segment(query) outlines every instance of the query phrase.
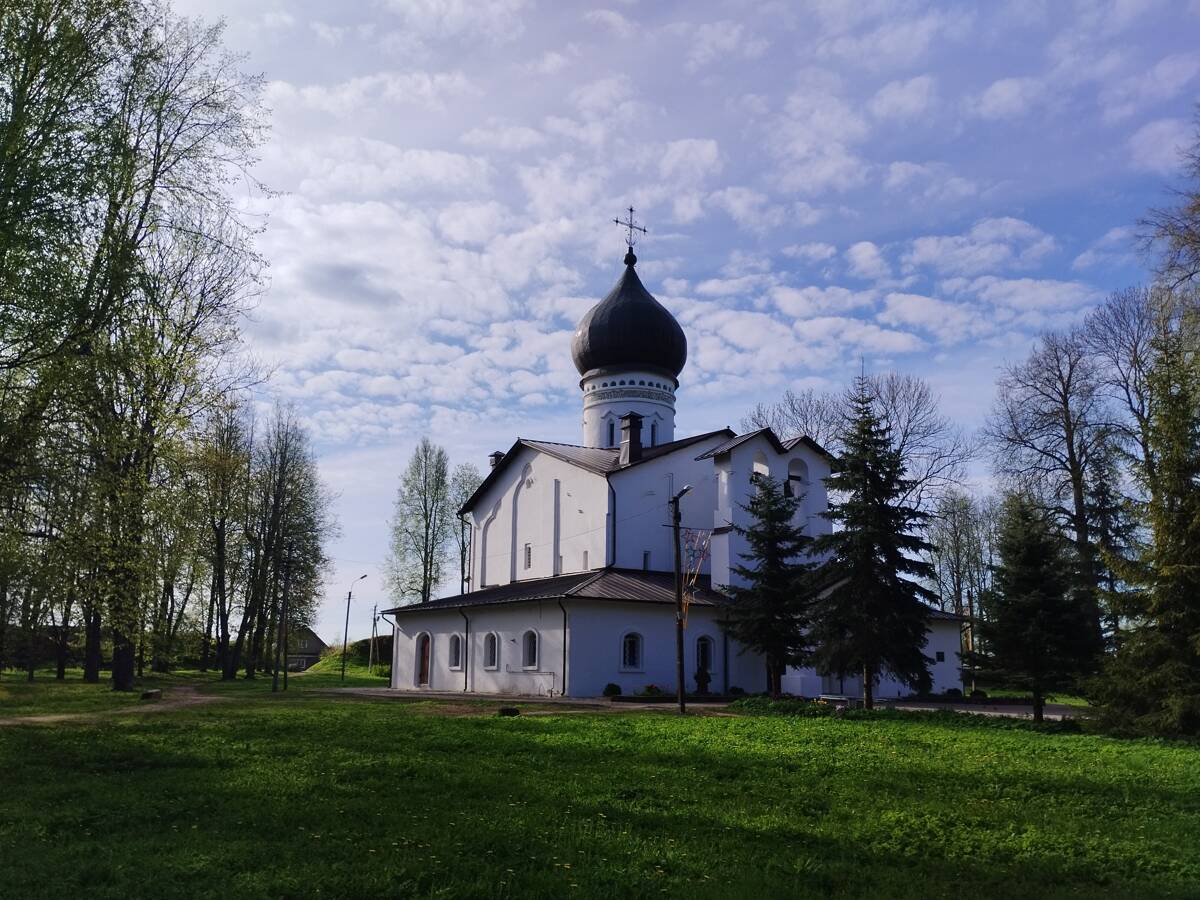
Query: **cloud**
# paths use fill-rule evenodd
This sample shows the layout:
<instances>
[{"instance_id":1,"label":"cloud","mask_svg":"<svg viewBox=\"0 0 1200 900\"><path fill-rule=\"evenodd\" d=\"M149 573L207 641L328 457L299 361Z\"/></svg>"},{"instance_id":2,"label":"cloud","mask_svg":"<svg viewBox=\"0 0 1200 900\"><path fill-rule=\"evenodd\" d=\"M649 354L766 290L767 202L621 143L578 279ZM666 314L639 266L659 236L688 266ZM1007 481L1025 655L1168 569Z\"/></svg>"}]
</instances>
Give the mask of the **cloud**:
<instances>
[{"instance_id":1,"label":"cloud","mask_svg":"<svg viewBox=\"0 0 1200 900\"><path fill-rule=\"evenodd\" d=\"M270 82L265 90L265 100L270 107L285 105L305 107L348 119L377 108L380 104L409 105L440 111L450 99L473 94L478 90L462 72L405 72L387 71L354 78L332 85L310 85L298 87L282 80Z\"/></svg>"},{"instance_id":2,"label":"cloud","mask_svg":"<svg viewBox=\"0 0 1200 900\"><path fill-rule=\"evenodd\" d=\"M884 299L884 307L877 317L879 321L887 325L915 327L933 335L944 345L954 344L987 330L988 325L975 309L968 306L949 302L932 297L907 293L890 293Z\"/></svg>"},{"instance_id":3,"label":"cloud","mask_svg":"<svg viewBox=\"0 0 1200 900\"><path fill-rule=\"evenodd\" d=\"M465 133L461 138L462 142L471 146L507 152L518 152L545 144L545 136L535 129L518 125L494 125L489 127L476 127Z\"/></svg>"},{"instance_id":4,"label":"cloud","mask_svg":"<svg viewBox=\"0 0 1200 900\"><path fill-rule=\"evenodd\" d=\"M850 272L853 276L868 280L881 280L891 277L891 268L874 243L867 241L861 241L852 245L845 251L844 256L848 263Z\"/></svg>"},{"instance_id":5,"label":"cloud","mask_svg":"<svg viewBox=\"0 0 1200 900\"><path fill-rule=\"evenodd\" d=\"M676 183L694 184L720 171L722 164L718 143L711 139L683 139L669 142L661 153L658 164L659 174L664 178Z\"/></svg>"},{"instance_id":6,"label":"cloud","mask_svg":"<svg viewBox=\"0 0 1200 900\"><path fill-rule=\"evenodd\" d=\"M342 197L376 197L392 194L425 196L449 193L486 193L492 168L485 159L445 151L404 148L382 141L355 137L340 137L314 143L306 147L274 146L270 153L288 171L290 178L299 178L299 188L304 194L319 198Z\"/></svg>"},{"instance_id":7,"label":"cloud","mask_svg":"<svg viewBox=\"0 0 1200 900\"><path fill-rule=\"evenodd\" d=\"M1038 79L1030 77L1010 77L995 81L981 94L976 103L976 113L983 118L995 120L1016 118L1028 114L1045 95L1046 89L1043 83Z\"/></svg>"},{"instance_id":8,"label":"cloud","mask_svg":"<svg viewBox=\"0 0 1200 900\"><path fill-rule=\"evenodd\" d=\"M1200 73L1200 55L1193 53L1181 53L1165 57L1143 74L1129 78L1102 91L1100 97L1103 117L1106 122L1112 123L1124 120L1152 105L1171 99L1184 90Z\"/></svg>"},{"instance_id":9,"label":"cloud","mask_svg":"<svg viewBox=\"0 0 1200 900\"><path fill-rule=\"evenodd\" d=\"M383 0L384 6L397 16L406 29L425 38L446 39L480 39L490 44L504 43L514 40L525 32L522 13L529 7L529 0Z\"/></svg>"},{"instance_id":10,"label":"cloud","mask_svg":"<svg viewBox=\"0 0 1200 900\"><path fill-rule=\"evenodd\" d=\"M905 81L892 81L879 90L867 105L876 118L894 120L908 120L916 118L928 112L934 103L936 92L936 83L933 77L924 74Z\"/></svg>"},{"instance_id":11,"label":"cloud","mask_svg":"<svg viewBox=\"0 0 1200 900\"><path fill-rule=\"evenodd\" d=\"M1171 118L1157 120L1144 125L1130 138L1128 144L1131 162L1134 168L1165 175L1177 174L1183 165L1183 152L1190 144L1193 138L1192 130L1186 120Z\"/></svg>"},{"instance_id":12,"label":"cloud","mask_svg":"<svg viewBox=\"0 0 1200 900\"><path fill-rule=\"evenodd\" d=\"M448 205L437 216L438 229L448 238L456 243L481 245L487 243L504 230L503 226L509 217L508 211L502 204L495 202L478 203L474 202L462 202Z\"/></svg>"},{"instance_id":13,"label":"cloud","mask_svg":"<svg viewBox=\"0 0 1200 900\"><path fill-rule=\"evenodd\" d=\"M603 9L599 10L592 10L584 14L584 20L591 24L606 28L619 37L629 37L635 30L633 24L623 15L613 10Z\"/></svg>"},{"instance_id":14,"label":"cloud","mask_svg":"<svg viewBox=\"0 0 1200 900\"><path fill-rule=\"evenodd\" d=\"M783 248L782 253L787 256L804 260L810 263L815 263L827 261L836 255L837 249L834 245L822 242L811 242L806 244L791 245Z\"/></svg>"},{"instance_id":15,"label":"cloud","mask_svg":"<svg viewBox=\"0 0 1200 900\"><path fill-rule=\"evenodd\" d=\"M1122 226L1110 229L1073 260L1072 269L1081 271L1101 265L1110 265L1128 262L1132 258L1131 249L1134 233L1132 228Z\"/></svg>"},{"instance_id":16,"label":"cloud","mask_svg":"<svg viewBox=\"0 0 1200 900\"><path fill-rule=\"evenodd\" d=\"M915 238L901 260L906 272L923 267L930 267L941 272L955 274L973 274L1003 268L1029 266L1037 263L1057 247L1052 237L1029 223L1014 217L982 219L965 234L950 236L930 236Z\"/></svg>"},{"instance_id":17,"label":"cloud","mask_svg":"<svg viewBox=\"0 0 1200 900\"><path fill-rule=\"evenodd\" d=\"M694 72L717 61L736 59L753 59L761 56L770 44L763 38L750 36L743 24L729 21L718 21L681 29L686 32L689 45L685 66L686 71Z\"/></svg>"},{"instance_id":18,"label":"cloud","mask_svg":"<svg viewBox=\"0 0 1200 900\"><path fill-rule=\"evenodd\" d=\"M801 288L778 286L770 292L771 299L775 306L787 315L798 318L810 318L832 312L844 314L860 309L872 307L878 295L873 291L852 291L839 286L827 287L810 286Z\"/></svg>"},{"instance_id":19,"label":"cloud","mask_svg":"<svg viewBox=\"0 0 1200 900\"><path fill-rule=\"evenodd\" d=\"M932 11L920 16L908 19L892 16L875 28L862 34L845 34L825 41L817 47L820 56L845 60L857 65L875 69L883 69L912 64L924 58L934 42L955 41L966 37L970 32L971 14L958 9L950 9L943 11Z\"/></svg>"},{"instance_id":20,"label":"cloud","mask_svg":"<svg viewBox=\"0 0 1200 900\"><path fill-rule=\"evenodd\" d=\"M897 161L888 165L883 183L886 190L900 192L915 202L951 203L973 197L978 194L978 187L973 181L955 174L949 166L943 163L916 163L905 161Z\"/></svg>"},{"instance_id":21,"label":"cloud","mask_svg":"<svg viewBox=\"0 0 1200 900\"><path fill-rule=\"evenodd\" d=\"M773 121L770 130L769 145L781 162L780 183L786 189L814 193L830 190L848 190L865 182L870 167L849 148L868 137L869 125L842 96L840 80L828 73L809 70L800 74L799 85L787 96L782 114Z\"/></svg>"}]
</instances>

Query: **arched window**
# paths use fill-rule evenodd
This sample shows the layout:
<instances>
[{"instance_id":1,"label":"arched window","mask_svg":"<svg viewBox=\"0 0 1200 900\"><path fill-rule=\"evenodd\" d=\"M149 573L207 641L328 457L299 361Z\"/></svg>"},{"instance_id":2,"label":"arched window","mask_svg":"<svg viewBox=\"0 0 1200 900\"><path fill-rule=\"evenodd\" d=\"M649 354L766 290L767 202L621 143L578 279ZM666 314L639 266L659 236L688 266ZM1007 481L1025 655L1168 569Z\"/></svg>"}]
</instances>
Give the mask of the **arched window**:
<instances>
[{"instance_id":1,"label":"arched window","mask_svg":"<svg viewBox=\"0 0 1200 900\"><path fill-rule=\"evenodd\" d=\"M524 669L536 669L538 666L538 635L534 630L525 631L522 642L522 664Z\"/></svg>"},{"instance_id":2,"label":"arched window","mask_svg":"<svg viewBox=\"0 0 1200 900\"><path fill-rule=\"evenodd\" d=\"M431 639L429 633L423 633L418 636L416 644L416 682L418 686L428 686L430 682L431 662Z\"/></svg>"},{"instance_id":3,"label":"arched window","mask_svg":"<svg viewBox=\"0 0 1200 900\"><path fill-rule=\"evenodd\" d=\"M808 467L802 459L792 459L788 465L787 479L784 486L785 495L791 497L798 497L803 496L808 479Z\"/></svg>"},{"instance_id":4,"label":"arched window","mask_svg":"<svg viewBox=\"0 0 1200 900\"><path fill-rule=\"evenodd\" d=\"M622 637L621 654L621 669L629 671L640 671L642 667L642 653L643 643L641 635L637 633L627 633Z\"/></svg>"},{"instance_id":5,"label":"arched window","mask_svg":"<svg viewBox=\"0 0 1200 900\"><path fill-rule=\"evenodd\" d=\"M696 667L697 671L703 670L711 674L713 670L714 648L713 642L711 638L707 636L701 636L697 638L696 647Z\"/></svg>"},{"instance_id":6,"label":"arched window","mask_svg":"<svg viewBox=\"0 0 1200 900\"><path fill-rule=\"evenodd\" d=\"M449 665L450 669L460 669L462 666L462 638L457 634L451 634L449 641L449 651L448 655Z\"/></svg>"},{"instance_id":7,"label":"arched window","mask_svg":"<svg viewBox=\"0 0 1200 900\"><path fill-rule=\"evenodd\" d=\"M657 422L652 422L650 432L650 446L657 446L658 440L658 431Z\"/></svg>"},{"instance_id":8,"label":"arched window","mask_svg":"<svg viewBox=\"0 0 1200 900\"><path fill-rule=\"evenodd\" d=\"M608 432L608 438L607 445L611 447L615 446L615 422L609 421L607 430Z\"/></svg>"},{"instance_id":9,"label":"arched window","mask_svg":"<svg viewBox=\"0 0 1200 900\"><path fill-rule=\"evenodd\" d=\"M484 668L493 670L498 668L499 664L499 655L498 651L499 643L496 633L489 633L485 635L484 644Z\"/></svg>"}]
</instances>

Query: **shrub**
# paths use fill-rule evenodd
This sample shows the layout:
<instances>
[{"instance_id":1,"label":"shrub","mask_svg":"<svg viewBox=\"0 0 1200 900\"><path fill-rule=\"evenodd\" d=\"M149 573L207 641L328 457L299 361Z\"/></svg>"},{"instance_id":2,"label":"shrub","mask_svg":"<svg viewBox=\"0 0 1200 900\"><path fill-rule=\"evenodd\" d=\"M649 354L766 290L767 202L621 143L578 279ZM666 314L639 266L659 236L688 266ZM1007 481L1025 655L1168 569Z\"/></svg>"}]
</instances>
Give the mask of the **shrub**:
<instances>
[{"instance_id":1,"label":"shrub","mask_svg":"<svg viewBox=\"0 0 1200 900\"><path fill-rule=\"evenodd\" d=\"M641 696L660 696L665 693L662 688L654 684L647 684L641 692Z\"/></svg>"},{"instance_id":2,"label":"shrub","mask_svg":"<svg viewBox=\"0 0 1200 900\"><path fill-rule=\"evenodd\" d=\"M611 683L606 684L602 692L603 696L608 697L616 697L622 695L622 690L620 686L615 683Z\"/></svg>"},{"instance_id":3,"label":"shrub","mask_svg":"<svg viewBox=\"0 0 1200 900\"><path fill-rule=\"evenodd\" d=\"M728 689L728 695L738 697L745 696L746 692L744 689L739 686L730 686Z\"/></svg>"},{"instance_id":4,"label":"shrub","mask_svg":"<svg viewBox=\"0 0 1200 900\"><path fill-rule=\"evenodd\" d=\"M975 689L970 692L970 698L974 700L987 700L988 696L987 692L981 689Z\"/></svg>"},{"instance_id":5,"label":"shrub","mask_svg":"<svg viewBox=\"0 0 1200 900\"><path fill-rule=\"evenodd\" d=\"M949 688L944 692L944 696L948 699L960 699L964 696L962 690L957 688Z\"/></svg>"}]
</instances>

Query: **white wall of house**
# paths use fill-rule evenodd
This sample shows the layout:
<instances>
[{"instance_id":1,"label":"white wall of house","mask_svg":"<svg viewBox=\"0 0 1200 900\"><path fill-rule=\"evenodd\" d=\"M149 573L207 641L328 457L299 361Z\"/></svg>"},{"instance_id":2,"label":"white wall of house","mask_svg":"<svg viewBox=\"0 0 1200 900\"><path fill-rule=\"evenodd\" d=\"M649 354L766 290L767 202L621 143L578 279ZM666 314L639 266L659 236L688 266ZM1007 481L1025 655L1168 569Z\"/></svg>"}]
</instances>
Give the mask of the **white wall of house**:
<instances>
[{"instance_id":1,"label":"white wall of house","mask_svg":"<svg viewBox=\"0 0 1200 900\"><path fill-rule=\"evenodd\" d=\"M498 480L476 502L470 514L474 531L471 565L471 589L600 568L605 565L608 492L606 478L527 447L520 447Z\"/></svg>"},{"instance_id":2,"label":"white wall of house","mask_svg":"<svg viewBox=\"0 0 1200 900\"><path fill-rule=\"evenodd\" d=\"M563 688L563 616L555 601L530 601L520 603L463 608L467 621L457 608L397 614L393 652L392 689L408 691L467 691L485 693L542 696L560 695ZM422 634L429 634L432 642L430 677L428 685L418 685L418 641ZM526 668L523 657L524 634L531 629L539 636L536 666ZM457 635L463 640L466 651L458 668L450 667L450 635ZM484 649L488 634L495 634L498 652L496 666L485 666Z\"/></svg>"}]
</instances>

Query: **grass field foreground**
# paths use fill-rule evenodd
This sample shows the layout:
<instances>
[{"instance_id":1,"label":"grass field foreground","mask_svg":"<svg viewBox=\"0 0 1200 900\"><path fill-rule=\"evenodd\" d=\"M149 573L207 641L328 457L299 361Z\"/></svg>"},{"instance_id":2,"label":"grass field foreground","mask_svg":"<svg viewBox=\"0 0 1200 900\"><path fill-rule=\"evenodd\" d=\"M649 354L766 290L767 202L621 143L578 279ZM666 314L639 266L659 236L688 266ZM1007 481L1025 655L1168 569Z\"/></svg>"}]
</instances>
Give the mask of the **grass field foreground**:
<instances>
[{"instance_id":1,"label":"grass field foreground","mask_svg":"<svg viewBox=\"0 0 1200 900\"><path fill-rule=\"evenodd\" d=\"M0 728L0 763L6 779L0 798L0 850L7 896L184 897L418 896L423 897L972 897L1200 897L1200 747L1001 727L948 713L851 720L767 716L678 718L668 713L538 713L499 719L490 704L446 706L433 701L365 700L315 694L303 676L284 697L251 686L202 683L227 699L150 716L114 715L80 722Z\"/></svg>"}]
</instances>

